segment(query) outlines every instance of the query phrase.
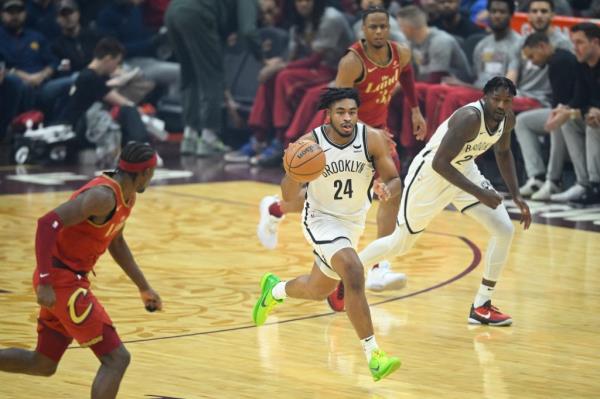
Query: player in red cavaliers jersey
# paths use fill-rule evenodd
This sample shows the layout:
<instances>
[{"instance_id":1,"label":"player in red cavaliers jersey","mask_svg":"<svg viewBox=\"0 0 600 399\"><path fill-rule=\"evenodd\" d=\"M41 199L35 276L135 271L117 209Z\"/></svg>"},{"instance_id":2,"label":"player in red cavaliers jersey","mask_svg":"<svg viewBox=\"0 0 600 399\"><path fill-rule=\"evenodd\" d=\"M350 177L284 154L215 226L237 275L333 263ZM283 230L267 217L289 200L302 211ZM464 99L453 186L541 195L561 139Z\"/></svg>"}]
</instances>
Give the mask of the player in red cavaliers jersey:
<instances>
[{"instance_id":1,"label":"player in red cavaliers jersey","mask_svg":"<svg viewBox=\"0 0 600 399\"><path fill-rule=\"evenodd\" d=\"M361 108L358 115L361 122L381 130L382 134L390 135L387 126L388 108L393 92L400 83L411 106L413 129L417 139L423 140L427 131L424 120L417 103L414 87L414 75L412 70L410 49L388 40L389 34L389 13L383 8L374 7L366 10L363 14L363 31L365 38L351 46L345 56L340 60L335 83L336 87L353 87L358 89L361 102ZM277 242L277 227L286 212L301 212L304 200L303 192L300 198L284 198L282 202L272 196L265 197L261 202L260 209L261 217L257 232L260 239L264 246L273 249ZM401 288L405 283L406 279L403 273L393 273L389 268L389 262L384 261L370 269L366 283L367 288L376 291ZM400 198L380 203L377 216L378 238L388 235L395 230L395 218L398 213ZM343 310L343 287L339 287L328 298L328 302L332 309L338 311ZM391 149L399 169L399 161L395 149L395 143L390 139ZM376 183L374 187L376 192L380 186ZM306 96L312 95L310 90Z\"/></svg>"},{"instance_id":2,"label":"player in red cavaliers jersey","mask_svg":"<svg viewBox=\"0 0 600 399\"><path fill-rule=\"evenodd\" d=\"M37 266L32 280L37 296L37 301L41 306L38 319L38 339L35 351L12 348L0 350L0 371L43 376L50 376L54 373L63 354L74 338L83 347L89 347L102 362L92 386L91 398L115 398L122 378L129 363L130 356L120 339L109 316L90 289L90 283L87 277L94 267L98 258L108 249L113 258L137 286L146 309L151 312L162 308L162 302L158 294L151 288L134 259L123 236L124 225L135 204L137 193L143 193L152 179L157 159L157 153L147 144L131 142L124 147L116 171L95 178L71 195L70 199L39 219L36 237L36 252Z\"/></svg>"}]
</instances>

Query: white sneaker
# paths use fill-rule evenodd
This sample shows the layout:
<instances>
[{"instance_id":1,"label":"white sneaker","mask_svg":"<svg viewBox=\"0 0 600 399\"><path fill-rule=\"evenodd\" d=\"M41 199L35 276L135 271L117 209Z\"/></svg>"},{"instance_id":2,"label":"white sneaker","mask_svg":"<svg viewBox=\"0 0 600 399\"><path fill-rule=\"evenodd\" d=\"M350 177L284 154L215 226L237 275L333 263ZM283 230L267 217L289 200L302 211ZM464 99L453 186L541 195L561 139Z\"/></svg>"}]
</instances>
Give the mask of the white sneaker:
<instances>
[{"instance_id":1,"label":"white sneaker","mask_svg":"<svg viewBox=\"0 0 600 399\"><path fill-rule=\"evenodd\" d=\"M406 284L407 279L405 274L391 271L389 262L384 260L380 262L378 268L373 268L368 271L367 278L365 285L367 289L378 292L386 290L395 290L403 288Z\"/></svg>"},{"instance_id":2,"label":"white sneaker","mask_svg":"<svg viewBox=\"0 0 600 399\"><path fill-rule=\"evenodd\" d=\"M565 191L560 193L551 195L550 198L553 201L562 202L566 202L580 199L584 194L586 192L586 188L578 183L576 183Z\"/></svg>"},{"instance_id":3,"label":"white sneaker","mask_svg":"<svg viewBox=\"0 0 600 399\"><path fill-rule=\"evenodd\" d=\"M259 206L260 214L260 218L257 230L257 235L262 245L266 248L271 250L276 248L278 240L278 224L284 219L285 215L279 218L274 216L269 213L269 207L280 200L275 196L266 196L261 201Z\"/></svg>"},{"instance_id":4,"label":"white sneaker","mask_svg":"<svg viewBox=\"0 0 600 399\"><path fill-rule=\"evenodd\" d=\"M556 184L549 180L546 180L540 189L531 195L531 200L550 200L552 195L561 191Z\"/></svg>"},{"instance_id":5,"label":"white sneaker","mask_svg":"<svg viewBox=\"0 0 600 399\"><path fill-rule=\"evenodd\" d=\"M527 181L519 190L521 196L525 197L529 197L540 189L544 183L544 182L534 177L530 177Z\"/></svg>"},{"instance_id":6,"label":"white sneaker","mask_svg":"<svg viewBox=\"0 0 600 399\"><path fill-rule=\"evenodd\" d=\"M185 127L184 132L184 136L180 144L180 153L183 155L191 155L196 153L197 144L198 138L198 134L196 130L190 127Z\"/></svg>"}]
</instances>

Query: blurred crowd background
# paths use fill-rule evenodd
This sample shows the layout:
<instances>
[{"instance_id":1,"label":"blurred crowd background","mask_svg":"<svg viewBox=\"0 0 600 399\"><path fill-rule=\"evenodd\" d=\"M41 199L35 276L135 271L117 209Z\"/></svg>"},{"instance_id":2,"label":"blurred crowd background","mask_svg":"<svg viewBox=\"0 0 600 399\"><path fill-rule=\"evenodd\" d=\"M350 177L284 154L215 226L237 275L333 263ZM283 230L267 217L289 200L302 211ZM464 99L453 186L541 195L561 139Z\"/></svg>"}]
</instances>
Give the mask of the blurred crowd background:
<instances>
[{"instance_id":1,"label":"blurred crowd background","mask_svg":"<svg viewBox=\"0 0 600 399\"><path fill-rule=\"evenodd\" d=\"M2 0L1 5L0 48L0 144L5 149L2 163L14 163L25 133L41 126L67 126L75 135L69 139L68 155L94 148L97 163L110 163L121 146L130 140L147 141L165 140L177 143L178 156L221 157L227 162L268 168L279 166L284 149L292 141L321 123L310 94L333 83L339 61L350 45L361 38L362 12L370 7L382 7L389 11L389 38L411 49L419 104L428 126L428 136L459 107L478 99L486 80L499 74L514 80L519 91L513 105L517 116L514 145L522 171L522 194L541 200L600 203L600 30L593 19L600 18L600 0L413 0ZM405 168L424 143L415 140L402 89L397 87L390 102L388 125ZM42 151L39 159L23 158L31 162L77 162L77 156L53 157Z\"/></svg>"}]
</instances>

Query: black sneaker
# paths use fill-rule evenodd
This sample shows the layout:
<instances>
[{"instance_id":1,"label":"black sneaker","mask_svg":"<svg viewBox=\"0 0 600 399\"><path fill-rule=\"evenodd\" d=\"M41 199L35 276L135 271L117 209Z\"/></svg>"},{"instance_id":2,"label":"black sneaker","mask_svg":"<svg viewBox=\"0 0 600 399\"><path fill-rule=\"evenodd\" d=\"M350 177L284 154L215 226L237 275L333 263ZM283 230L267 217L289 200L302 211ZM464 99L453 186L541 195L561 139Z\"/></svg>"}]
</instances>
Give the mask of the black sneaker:
<instances>
[{"instance_id":1,"label":"black sneaker","mask_svg":"<svg viewBox=\"0 0 600 399\"><path fill-rule=\"evenodd\" d=\"M594 183L590 186L587 187L585 192L580 198L570 201L577 204L584 205L600 204L600 183Z\"/></svg>"}]
</instances>

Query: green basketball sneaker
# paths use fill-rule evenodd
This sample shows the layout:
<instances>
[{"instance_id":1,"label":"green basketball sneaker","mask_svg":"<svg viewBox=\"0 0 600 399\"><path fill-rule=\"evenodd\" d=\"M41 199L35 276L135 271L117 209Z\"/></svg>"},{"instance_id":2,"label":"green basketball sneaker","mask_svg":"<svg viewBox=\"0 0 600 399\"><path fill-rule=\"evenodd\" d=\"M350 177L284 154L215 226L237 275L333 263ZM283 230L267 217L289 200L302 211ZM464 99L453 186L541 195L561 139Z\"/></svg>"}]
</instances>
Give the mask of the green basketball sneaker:
<instances>
[{"instance_id":1,"label":"green basketball sneaker","mask_svg":"<svg viewBox=\"0 0 600 399\"><path fill-rule=\"evenodd\" d=\"M389 357L381 350L377 350L372 353L371 359L369 363L369 368L373 377L374 381L378 381L383 378L384 378L399 368L402 362L396 357Z\"/></svg>"},{"instance_id":2,"label":"green basketball sneaker","mask_svg":"<svg viewBox=\"0 0 600 399\"><path fill-rule=\"evenodd\" d=\"M281 281L280 278L271 273L267 273L263 275L260 284L261 290L261 294L253 309L253 313L252 315L254 323L258 326L263 325L273 307L278 304L283 302L283 299L279 300L275 299L272 295L272 290L275 285Z\"/></svg>"}]
</instances>

